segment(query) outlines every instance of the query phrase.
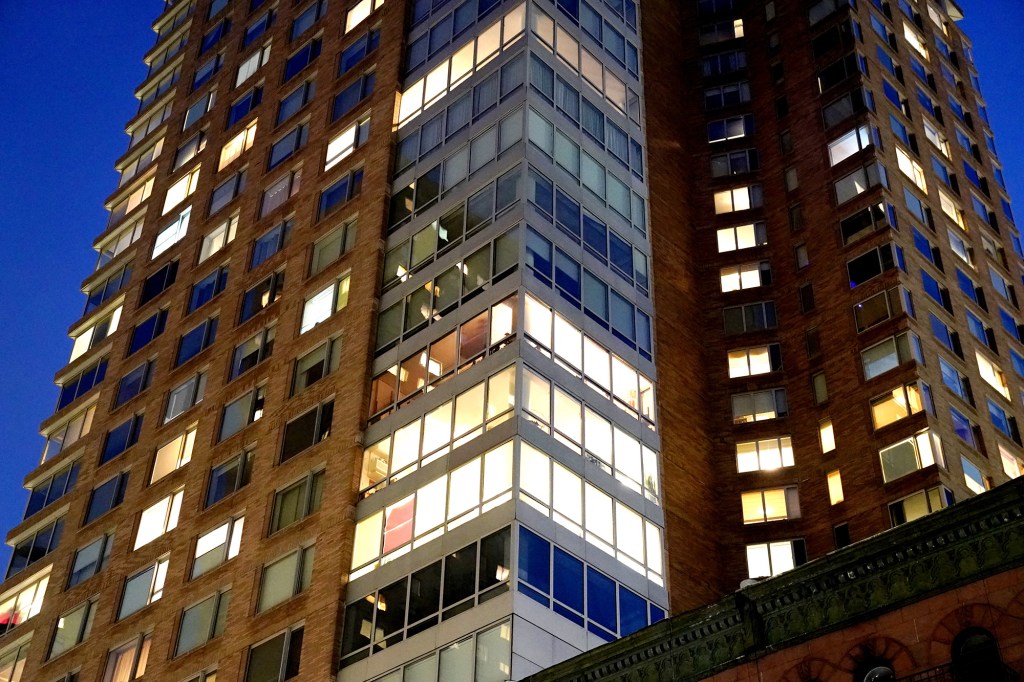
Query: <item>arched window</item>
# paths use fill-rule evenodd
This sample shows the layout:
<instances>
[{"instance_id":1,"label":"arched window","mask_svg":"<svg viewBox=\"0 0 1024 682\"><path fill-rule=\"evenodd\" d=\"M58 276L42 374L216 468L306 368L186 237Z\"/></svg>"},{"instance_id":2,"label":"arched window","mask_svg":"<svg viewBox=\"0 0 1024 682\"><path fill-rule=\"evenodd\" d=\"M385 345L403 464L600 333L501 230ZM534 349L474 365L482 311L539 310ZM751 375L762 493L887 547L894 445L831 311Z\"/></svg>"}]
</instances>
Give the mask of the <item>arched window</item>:
<instances>
[{"instance_id":1,"label":"arched window","mask_svg":"<svg viewBox=\"0 0 1024 682\"><path fill-rule=\"evenodd\" d=\"M988 630L978 627L969 627L958 634L951 645L952 671L957 682L966 682L970 680L990 680L995 681L1007 679L996 638Z\"/></svg>"}]
</instances>

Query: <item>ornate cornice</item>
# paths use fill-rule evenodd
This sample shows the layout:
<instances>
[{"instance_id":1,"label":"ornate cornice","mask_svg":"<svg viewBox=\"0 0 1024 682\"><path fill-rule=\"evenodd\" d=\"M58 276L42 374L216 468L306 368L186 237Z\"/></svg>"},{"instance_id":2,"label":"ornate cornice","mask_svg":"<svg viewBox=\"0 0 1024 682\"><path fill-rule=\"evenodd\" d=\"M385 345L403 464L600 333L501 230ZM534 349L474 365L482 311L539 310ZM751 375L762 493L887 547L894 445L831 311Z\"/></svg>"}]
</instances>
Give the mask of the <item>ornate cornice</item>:
<instances>
[{"instance_id":1,"label":"ornate cornice","mask_svg":"<svg viewBox=\"0 0 1024 682\"><path fill-rule=\"evenodd\" d=\"M523 682L588 682L597 681L648 682L699 680L773 652L864 621L934 595L1024 565L1024 477L972 499L839 550L782 575L742 589L712 605L684 613L535 674Z\"/></svg>"}]
</instances>

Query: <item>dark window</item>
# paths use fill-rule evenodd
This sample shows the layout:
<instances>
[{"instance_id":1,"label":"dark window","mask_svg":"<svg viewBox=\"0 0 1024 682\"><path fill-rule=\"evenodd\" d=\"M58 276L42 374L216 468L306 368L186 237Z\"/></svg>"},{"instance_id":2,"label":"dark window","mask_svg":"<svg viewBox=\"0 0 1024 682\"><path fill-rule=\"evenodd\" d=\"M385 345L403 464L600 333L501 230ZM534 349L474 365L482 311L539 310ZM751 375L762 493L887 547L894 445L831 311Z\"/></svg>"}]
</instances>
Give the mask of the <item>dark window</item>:
<instances>
[{"instance_id":1,"label":"dark window","mask_svg":"<svg viewBox=\"0 0 1024 682\"><path fill-rule=\"evenodd\" d=\"M289 39L294 40L310 28L322 17L327 5L326 0L317 0L293 20Z\"/></svg>"},{"instance_id":2,"label":"dark window","mask_svg":"<svg viewBox=\"0 0 1024 682\"><path fill-rule=\"evenodd\" d=\"M251 470L252 458L252 452L244 452L211 469L207 493L204 508L208 507L245 486L249 482Z\"/></svg>"},{"instance_id":3,"label":"dark window","mask_svg":"<svg viewBox=\"0 0 1024 682\"><path fill-rule=\"evenodd\" d=\"M262 387L258 387L226 405L222 412L221 428L219 434L219 440L223 440L233 435L241 430L246 426L261 418L264 409L265 389Z\"/></svg>"},{"instance_id":4,"label":"dark window","mask_svg":"<svg viewBox=\"0 0 1024 682\"><path fill-rule=\"evenodd\" d=\"M89 290L83 315L88 313L96 309L112 297L130 282L133 267L129 264L119 269L115 273L106 278L103 282L96 285Z\"/></svg>"},{"instance_id":5,"label":"dark window","mask_svg":"<svg viewBox=\"0 0 1024 682\"><path fill-rule=\"evenodd\" d=\"M309 387L337 369L340 363L341 342L336 338L323 344L295 360L291 395L298 395Z\"/></svg>"},{"instance_id":6,"label":"dark window","mask_svg":"<svg viewBox=\"0 0 1024 682\"><path fill-rule=\"evenodd\" d=\"M92 490L83 523L87 524L119 505L123 500L129 476L129 472L124 472L101 484Z\"/></svg>"},{"instance_id":7,"label":"dark window","mask_svg":"<svg viewBox=\"0 0 1024 682\"><path fill-rule=\"evenodd\" d=\"M321 39L316 39L306 44L287 59L285 66L283 81L287 81L299 73L315 60L319 56L321 48Z\"/></svg>"},{"instance_id":8,"label":"dark window","mask_svg":"<svg viewBox=\"0 0 1024 682\"><path fill-rule=\"evenodd\" d=\"M289 158L305 144L307 139L308 126L304 124L295 127L271 146L267 166L267 170L273 169L285 160Z\"/></svg>"},{"instance_id":9,"label":"dark window","mask_svg":"<svg viewBox=\"0 0 1024 682\"><path fill-rule=\"evenodd\" d=\"M179 344L175 362L175 367L179 366L194 357L215 341L218 322L218 318L211 318L201 323L191 330L182 335Z\"/></svg>"},{"instance_id":10,"label":"dark window","mask_svg":"<svg viewBox=\"0 0 1024 682\"><path fill-rule=\"evenodd\" d=\"M178 261L175 260L168 263L145 279L142 287L142 291L140 301L140 306L150 301L160 294L172 285L175 281L178 268Z\"/></svg>"},{"instance_id":11,"label":"dark window","mask_svg":"<svg viewBox=\"0 0 1024 682\"><path fill-rule=\"evenodd\" d=\"M238 377L270 356L273 351L275 335L275 327L270 327L260 332L236 347L233 354L231 367L229 375L229 381Z\"/></svg>"},{"instance_id":12,"label":"dark window","mask_svg":"<svg viewBox=\"0 0 1024 682\"><path fill-rule=\"evenodd\" d=\"M290 679L298 675L303 637L303 628L299 627L282 633L267 641L252 647L249 652L245 682L276 682Z\"/></svg>"},{"instance_id":13,"label":"dark window","mask_svg":"<svg viewBox=\"0 0 1024 682\"><path fill-rule=\"evenodd\" d=\"M261 16L248 26L244 35L242 45L243 48L247 47L259 37L265 33L272 23L274 18L274 11L268 11Z\"/></svg>"},{"instance_id":14,"label":"dark window","mask_svg":"<svg viewBox=\"0 0 1024 682\"><path fill-rule=\"evenodd\" d=\"M285 220L255 240L250 261L250 268L256 268L282 249L286 243L292 227L292 220Z\"/></svg>"},{"instance_id":15,"label":"dark window","mask_svg":"<svg viewBox=\"0 0 1024 682\"><path fill-rule=\"evenodd\" d=\"M283 271L273 274L246 292L243 297L240 318L240 322L245 322L280 298L282 291L285 277Z\"/></svg>"},{"instance_id":16,"label":"dark window","mask_svg":"<svg viewBox=\"0 0 1024 682\"><path fill-rule=\"evenodd\" d=\"M14 547L6 575L6 579L11 577L42 558L58 547L64 524L64 516L49 524L38 530L20 542Z\"/></svg>"},{"instance_id":17,"label":"dark window","mask_svg":"<svg viewBox=\"0 0 1024 682\"><path fill-rule=\"evenodd\" d=\"M202 54L214 46L230 29L230 22L226 19L219 23L205 34L202 39L200 45L199 54Z\"/></svg>"},{"instance_id":18,"label":"dark window","mask_svg":"<svg viewBox=\"0 0 1024 682\"><path fill-rule=\"evenodd\" d=\"M121 378L113 407L119 407L138 395L149 386L153 367L154 361L149 361L135 368Z\"/></svg>"},{"instance_id":19,"label":"dark window","mask_svg":"<svg viewBox=\"0 0 1024 682\"><path fill-rule=\"evenodd\" d=\"M262 88L253 88L232 104L229 110L227 125L230 127L242 119L256 106L260 103L262 96Z\"/></svg>"},{"instance_id":20,"label":"dark window","mask_svg":"<svg viewBox=\"0 0 1024 682\"><path fill-rule=\"evenodd\" d=\"M100 464L106 463L136 443L143 424L143 415L135 415L109 431L106 436L104 447L101 453Z\"/></svg>"},{"instance_id":21,"label":"dark window","mask_svg":"<svg viewBox=\"0 0 1024 682\"><path fill-rule=\"evenodd\" d=\"M838 525L834 526L834 535L835 545L837 549L848 546L851 542L849 527L848 523L843 523Z\"/></svg>"},{"instance_id":22,"label":"dark window","mask_svg":"<svg viewBox=\"0 0 1024 682\"><path fill-rule=\"evenodd\" d=\"M191 313L207 303L224 290L227 283L229 271L226 266L217 269L201 280L193 285L191 292L187 313Z\"/></svg>"},{"instance_id":23,"label":"dark window","mask_svg":"<svg viewBox=\"0 0 1024 682\"><path fill-rule=\"evenodd\" d=\"M167 316L167 310L161 310L137 325L133 331L128 351L128 355L135 353L161 334L164 330Z\"/></svg>"},{"instance_id":24,"label":"dark window","mask_svg":"<svg viewBox=\"0 0 1024 682\"><path fill-rule=\"evenodd\" d=\"M104 379L107 366L107 360L103 359L79 373L61 385L61 390L56 409L59 410L67 406L90 390Z\"/></svg>"},{"instance_id":25,"label":"dark window","mask_svg":"<svg viewBox=\"0 0 1024 682\"><path fill-rule=\"evenodd\" d=\"M113 544L113 535L105 535L77 551L74 558L68 583L68 588L72 587L91 577L100 571L109 559Z\"/></svg>"},{"instance_id":26,"label":"dark window","mask_svg":"<svg viewBox=\"0 0 1024 682\"><path fill-rule=\"evenodd\" d=\"M322 191L319 202L318 219L321 219L331 213L339 206L360 194L363 175L363 170L359 169L343 177L329 187Z\"/></svg>"},{"instance_id":27,"label":"dark window","mask_svg":"<svg viewBox=\"0 0 1024 682\"><path fill-rule=\"evenodd\" d=\"M324 471L319 471L275 494L272 519L270 526L270 534L280 530L294 523L319 510L322 502L324 479Z\"/></svg>"},{"instance_id":28,"label":"dark window","mask_svg":"<svg viewBox=\"0 0 1024 682\"><path fill-rule=\"evenodd\" d=\"M59 499L72 490L77 480L79 471L79 464L76 462L62 469L42 482L32 487L23 518L27 518Z\"/></svg>"},{"instance_id":29,"label":"dark window","mask_svg":"<svg viewBox=\"0 0 1024 682\"><path fill-rule=\"evenodd\" d=\"M296 113L307 103L312 99L315 93L315 81L307 81L294 90L283 98L279 104L276 123L279 125L288 119Z\"/></svg>"},{"instance_id":30,"label":"dark window","mask_svg":"<svg viewBox=\"0 0 1024 682\"><path fill-rule=\"evenodd\" d=\"M337 120L351 111L362 101L372 94L375 86L375 74L370 72L340 92L334 99L332 111L332 122Z\"/></svg>"},{"instance_id":31,"label":"dark window","mask_svg":"<svg viewBox=\"0 0 1024 682\"><path fill-rule=\"evenodd\" d=\"M330 435L334 404L332 400L310 410L286 425L284 431L281 455L281 462L286 461L308 448L322 441Z\"/></svg>"},{"instance_id":32,"label":"dark window","mask_svg":"<svg viewBox=\"0 0 1024 682\"><path fill-rule=\"evenodd\" d=\"M360 38L341 53L339 62L338 75L342 75L350 70L356 65L368 54L373 51L378 47L380 40L380 34L379 30L371 30Z\"/></svg>"}]
</instances>

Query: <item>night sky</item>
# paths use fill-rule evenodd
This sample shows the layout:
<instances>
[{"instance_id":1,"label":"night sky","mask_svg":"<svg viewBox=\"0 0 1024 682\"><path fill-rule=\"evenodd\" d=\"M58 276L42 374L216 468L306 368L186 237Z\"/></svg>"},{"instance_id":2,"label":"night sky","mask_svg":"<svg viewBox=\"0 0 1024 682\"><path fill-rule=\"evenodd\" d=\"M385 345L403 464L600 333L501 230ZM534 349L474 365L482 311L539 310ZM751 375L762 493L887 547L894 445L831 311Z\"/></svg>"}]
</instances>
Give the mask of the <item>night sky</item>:
<instances>
[{"instance_id":1,"label":"night sky","mask_svg":"<svg viewBox=\"0 0 1024 682\"><path fill-rule=\"evenodd\" d=\"M2 361L0 401L0 493L6 497L0 508L0 534L20 521L28 494L19 488L25 475L38 463L42 444L37 425L52 413L58 395L52 377L68 360L71 344L66 328L80 317L85 302L78 286L92 270L97 256L89 244L105 225L106 213L101 203L116 187L115 159L128 149L124 126L138 108L132 92L147 74L140 57L155 44L149 25L162 9L162 0L112 0L40 2L0 0L0 58L4 103L0 108L0 221L8 255L0 268L0 357ZM1019 0L963 0L964 27L975 43L975 56L1018 222L1024 229L1024 87L1019 77L1024 71L1024 4ZM6 567L9 549L0 546L0 569Z\"/></svg>"}]
</instances>

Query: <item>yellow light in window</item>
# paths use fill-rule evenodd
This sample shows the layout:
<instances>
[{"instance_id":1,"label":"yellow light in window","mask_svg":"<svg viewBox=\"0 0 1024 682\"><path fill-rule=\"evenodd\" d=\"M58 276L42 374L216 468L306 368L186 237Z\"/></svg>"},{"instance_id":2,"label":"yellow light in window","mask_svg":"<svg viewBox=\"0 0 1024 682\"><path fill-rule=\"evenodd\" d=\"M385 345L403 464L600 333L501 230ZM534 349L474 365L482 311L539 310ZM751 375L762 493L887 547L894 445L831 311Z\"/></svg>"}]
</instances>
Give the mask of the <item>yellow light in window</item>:
<instances>
[{"instance_id":1,"label":"yellow light in window","mask_svg":"<svg viewBox=\"0 0 1024 682\"><path fill-rule=\"evenodd\" d=\"M840 471L836 470L827 474L827 480L830 499L830 504L835 505L844 501L844 496Z\"/></svg>"}]
</instances>

